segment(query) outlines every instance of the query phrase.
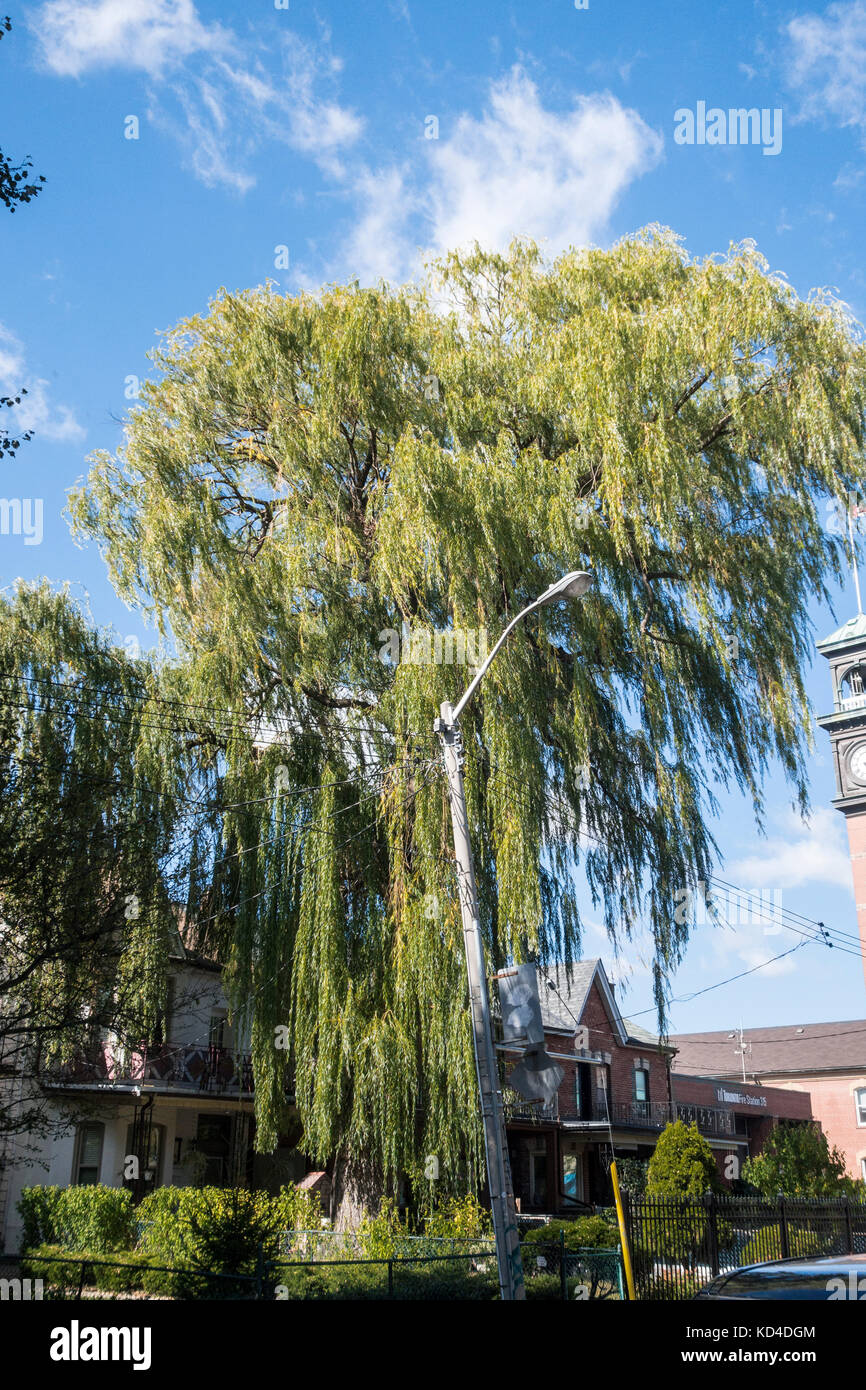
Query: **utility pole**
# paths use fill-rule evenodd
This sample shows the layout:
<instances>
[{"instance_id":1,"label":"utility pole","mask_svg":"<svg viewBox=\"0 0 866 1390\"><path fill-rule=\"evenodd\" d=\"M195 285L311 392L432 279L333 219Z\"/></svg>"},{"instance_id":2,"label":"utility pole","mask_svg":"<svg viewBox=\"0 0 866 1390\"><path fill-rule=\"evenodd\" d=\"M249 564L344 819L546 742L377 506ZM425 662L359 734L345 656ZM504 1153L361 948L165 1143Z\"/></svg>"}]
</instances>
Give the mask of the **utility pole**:
<instances>
[{"instance_id":1,"label":"utility pole","mask_svg":"<svg viewBox=\"0 0 866 1390\"><path fill-rule=\"evenodd\" d=\"M492 1032L489 997L463 777L462 745L458 718L510 634L523 619L540 608L563 600L583 598L593 584L593 577L590 571L573 571L560 578L511 620L455 707L445 700L433 728L441 738L448 782L468 979L474 1050L484 1134L485 1152L502 1300L525 1300L525 1289L495 1045Z\"/></svg>"},{"instance_id":2,"label":"utility pole","mask_svg":"<svg viewBox=\"0 0 866 1390\"><path fill-rule=\"evenodd\" d=\"M497 1061L492 1031L488 986L462 770L462 740L451 704L445 701L434 726L441 739L448 782L469 991L474 1049L482 1118L501 1298L509 1301L525 1299L525 1288Z\"/></svg>"}]
</instances>

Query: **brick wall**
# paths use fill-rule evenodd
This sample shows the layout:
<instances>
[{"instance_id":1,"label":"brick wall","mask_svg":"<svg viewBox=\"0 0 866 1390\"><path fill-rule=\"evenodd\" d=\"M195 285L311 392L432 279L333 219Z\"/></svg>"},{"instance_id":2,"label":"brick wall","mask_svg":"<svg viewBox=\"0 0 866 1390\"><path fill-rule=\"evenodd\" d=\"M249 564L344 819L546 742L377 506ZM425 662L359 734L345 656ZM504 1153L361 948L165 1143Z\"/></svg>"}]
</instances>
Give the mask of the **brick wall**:
<instances>
[{"instance_id":1,"label":"brick wall","mask_svg":"<svg viewBox=\"0 0 866 1390\"><path fill-rule=\"evenodd\" d=\"M774 1087L788 1090L789 1094L808 1092L814 1117L819 1121L831 1147L836 1146L845 1153L848 1173L854 1177L861 1177L860 1160L866 1157L866 1126L858 1126L854 1100L854 1090L866 1087L866 1070L842 1075L813 1076L809 1075L784 1080L774 1079Z\"/></svg>"},{"instance_id":2,"label":"brick wall","mask_svg":"<svg viewBox=\"0 0 866 1390\"><path fill-rule=\"evenodd\" d=\"M846 818L855 894L855 900L859 933L864 956L863 965L866 978L866 812L847 812Z\"/></svg>"}]
</instances>

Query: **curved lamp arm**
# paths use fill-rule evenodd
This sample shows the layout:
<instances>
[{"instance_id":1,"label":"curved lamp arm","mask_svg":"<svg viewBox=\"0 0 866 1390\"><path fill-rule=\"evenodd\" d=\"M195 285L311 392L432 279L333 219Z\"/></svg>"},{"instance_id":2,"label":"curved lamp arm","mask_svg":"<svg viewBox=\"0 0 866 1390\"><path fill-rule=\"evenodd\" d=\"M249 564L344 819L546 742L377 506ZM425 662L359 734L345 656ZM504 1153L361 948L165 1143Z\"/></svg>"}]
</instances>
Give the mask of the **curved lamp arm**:
<instances>
[{"instance_id":1,"label":"curved lamp arm","mask_svg":"<svg viewBox=\"0 0 866 1390\"><path fill-rule=\"evenodd\" d=\"M521 611L508 625L503 632L458 703L452 708L443 704L441 712L443 719L452 724L456 723L463 709L476 690L495 657L515 627L526 617L539 608L565 598L578 598L583 596L593 584L593 574L589 571L577 571L569 573L553 584L540 596Z\"/></svg>"}]
</instances>

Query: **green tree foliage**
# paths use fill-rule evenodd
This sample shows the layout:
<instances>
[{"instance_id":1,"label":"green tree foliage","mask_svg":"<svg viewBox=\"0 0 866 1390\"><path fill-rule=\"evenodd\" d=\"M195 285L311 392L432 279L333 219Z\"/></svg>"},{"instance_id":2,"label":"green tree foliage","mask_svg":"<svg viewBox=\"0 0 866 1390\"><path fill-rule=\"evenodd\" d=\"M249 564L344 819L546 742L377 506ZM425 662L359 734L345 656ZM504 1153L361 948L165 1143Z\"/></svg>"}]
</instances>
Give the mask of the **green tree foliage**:
<instances>
[{"instance_id":1,"label":"green tree foliage","mask_svg":"<svg viewBox=\"0 0 866 1390\"><path fill-rule=\"evenodd\" d=\"M702 1197L707 1191L716 1189L721 1185L710 1145L699 1132L696 1124L677 1121L669 1123L659 1137L647 1169L646 1194L651 1197Z\"/></svg>"},{"instance_id":2,"label":"green tree foliage","mask_svg":"<svg viewBox=\"0 0 866 1390\"><path fill-rule=\"evenodd\" d=\"M742 1178L766 1198L773 1199L779 1193L789 1197L837 1197L847 1192L853 1196L862 1196L863 1185L848 1175L845 1155L837 1146L830 1146L827 1137L817 1124L777 1124L759 1155L747 1159L743 1166Z\"/></svg>"},{"instance_id":3,"label":"green tree foliage","mask_svg":"<svg viewBox=\"0 0 866 1390\"><path fill-rule=\"evenodd\" d=\"M105 634L98 633L68 597L42 586L19 585L13 596L0 599L0 1039L3 1067L22 1076L22 1087L4 1088L0 1129L34 1132L49 1122L39 1086L45 1068L76 1057L110 1028L132 1044L153 1037L164 1007L168 954L178 943L175 902L181 885L185 894L201 819L188 826L187 808L208 761L200 749L190 752L168 713L176 707L156 699L161 677L147 660L133 660Z\"/></svg>"},{"instance_id":4,"label":"green tree foliage","mask_svg":"<svg viewBox=\"0 0 866 1390\"><path fill-rule=\"evenodd\" d=\"M834 1236L820 1222L818 1231L792 1221L788 1223L787 1246L788 1258L798 1258L828 1253L834 1242ZM739 1260L742 1265L783 1259L782 1231L780 1225L776 1224L756 1230L740 1252Z\"/></svg>"},{"instance_id":5,"label":"green tree foliage","mask_svg":"<svg viewBox=\"0 0 866 1390\"><path fill-rule=\"evenodd\" d=\"M591 563L599 581L593 597L545 609L504 649L463 719L467 789L489 961L575 959L582 939L574 866L587 877L612 939L626 938L637 919L655 934L656 999L663 1012L666 974L681 959L691 924L675 920L675 893L709 876L714 783L746 789L760 817L762 775L774 754L805 804L804 751L809 723L802 671L811 643L807 607L842 569L844 540L824 526L827 504L863 481L864 353L855 327L827 294L803 302L748 244L692 262L671 233L652 229L605 251L571 251L549 266L531 246L447 258L424 289L333 287L318 295L281 296L270 288L220 295L208 311L167 333L117 455L96 454L88 481L70 497L76 533L98 539L118 593L161 621L184 661L184 700L233 709L249 735L212 728L227 789L223 867L198 914L201 939L226 961L236 1014L252 1019L259 1145L272 1146L287 1069L292 1066L306 1149L317 1159L365 1154L381 1176L418 1170L426 1154L438 1154L444 1184L463 1188L478 1169L480 1139L447 808L430 725L441 699L458 695L469 673L444 663L392 659L401 630L422 641L443 630L495 633L561 572Z\"/></svg>"}]
</instances>

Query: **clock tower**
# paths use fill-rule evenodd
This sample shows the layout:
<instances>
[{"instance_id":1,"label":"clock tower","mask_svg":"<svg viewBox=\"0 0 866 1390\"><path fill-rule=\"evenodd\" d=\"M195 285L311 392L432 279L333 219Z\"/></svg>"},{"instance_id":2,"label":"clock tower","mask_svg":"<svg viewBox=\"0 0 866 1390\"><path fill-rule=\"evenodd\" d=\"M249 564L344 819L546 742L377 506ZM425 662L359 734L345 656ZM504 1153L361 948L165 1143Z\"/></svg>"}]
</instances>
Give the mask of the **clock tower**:
<instances>
[{"instance_id":1,"label":"clock tower","mask_svg":"<svg viewBox=\"0 0 866 1390\"><path fill-rule=\"evenodd\" d=\"M861 613L816 645L830 664L834 695L834 712L818 719L819 725L828 731L832 743L837 794L832 804L846 816L861 950L866 954L866 616Z\"/></svg>"}]
</instances>

